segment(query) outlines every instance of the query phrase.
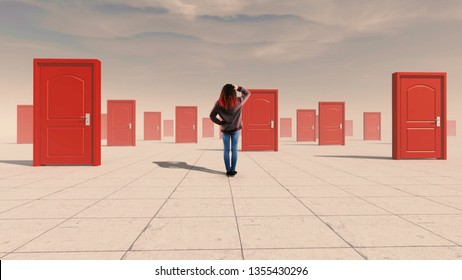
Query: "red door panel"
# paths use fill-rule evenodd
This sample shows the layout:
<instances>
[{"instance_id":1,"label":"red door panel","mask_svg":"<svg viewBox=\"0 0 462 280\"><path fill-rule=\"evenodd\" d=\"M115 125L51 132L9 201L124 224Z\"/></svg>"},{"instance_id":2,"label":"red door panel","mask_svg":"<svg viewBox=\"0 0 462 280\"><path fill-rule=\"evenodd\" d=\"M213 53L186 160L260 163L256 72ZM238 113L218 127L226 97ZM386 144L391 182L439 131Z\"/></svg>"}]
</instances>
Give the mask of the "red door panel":
<instances>
[{"instance_id":1,"label":"red door panel","mask_svg":"<svg viewBox=\"0 0 462 280\"><path fill-rule=\"evenodd\" d=\"M202 137L205 138L213 138L214 136L214 123L209 119L211 118L203 118L202 121Z\"/></svg>"},{"instance_id":2,"label":"red door panel","mask_svg":"<svg viewBox=\"0 0 462 280\"><path fill-rule=\"evenodd\" d=\"M353 120L345 120L345 136L353 136Z\"/></svg>"},{"instance_id":3,"label":"red door panel","mask_svg":"<svg viewBox=\"0 0 462 280\"><path fill-rule=\"evenodd\" d=\"M315 142L316 140L316 110L312 109L298 109L297 112L297 141L311 141Z\"/></svg>"},{"instance_id":4,"label":"red door panel","mask_svg":"<svg viewBox=\"0 0 462 280\"><path fill-rule=\"evenodd\" d=\"M448 120L447 123L447 136L456 136L456 121L454 120Z\"/></svg>"},{"instance_id":5,"label":"red door panel","mask_svg":"<svg viewBox=\"0 0 462 280\"><path fill-rule=\"evenodd\" d=\"M248 89L252 93L243 108L242 117L243 121L242 138L242 151L271 150L278 151L278 121L278 89Z\"/></svg>"},{"instance_id":6,"label":"red door panel","mask_svg":"<svg viewBox=\"0 0 462 280\"><path fill-rule=\"evenodd\" d=\"M136 146L136 100L107 100L108 127L107 134L108 132L107 146Z\"/></svg>"},{"instance_id":7,"label":"red door panel","mask_svg":"<svg viewBox=\"0 0 462 280\"><path fill-rule=\"evenodd\" d=\"M174 125L173 120L165 120L163 121L164 131L164 137L170 137L174 136Z\"/></svg>"},{"instance_id":8,"label":"red door panel","mask_svg":"<svg viewBox=\"0 0 462 280\"><path fill-rule=\"evenodd\" d=\"M381 113L379 112L364 112L364 128L363 139L366 140L381 140Z\"/></svg>"},{"instance_id":9,"label":"red door panel","mask_svg":"<svg viewBox=\"0 0 462 280\"><path fill-rule=\"evenodd\" d=\"M33 143L33 105L17 105L17 144Z\"/></svg>"},{"instance_id":10,"label":"red door panel","mask_svg":"<svg viewBox=\"0 0 462 280\"><path fill-rule=\"evenodd\" d=\"M58 164L87 164L100 165L100 143L101 139L100 116L100 62L96 60L76 59L34 59L34 165Z\"/></svg>"},{"instance_id":11,"label":"red door panel","mask_svg":"<svg viewBox=\"0 0 462 280\"><path fill-rule=\"evenodd\" d=\"M404 158L433 158L446 159L446 73L393 73L393 158L397 159Z\"/></svg>"},{"instance_id":12,"label":"red door panel","mask_svg":"<svg viewBox=\"0 0 462 280\"><path fill-rule=\"evenodd\" d=\"M161 112L144 112L144 140L161 140Z\"/></svg>"},{"instance_id":13,"label":"red door panel","mask_svg":"<svg viewBox=\"0 0 462 280\"><path fill-rule=\"evenodd\" d=\"M344 102L319 102L319 145L345 145L344 122Z\"/></svg>"},{"instance_id":14,"label":"red door panel","mask_svg":"<svg viewBox=\"0 0 462 280\"><path fill-rule=\"evenodd\" d=\"M176 124L175 135L176 143L197 143L197 106L176 106Z\"/></svg>"},{"instance_id":15,"label":"red door panel","mask_svg":"<svg viewBox=\"0 0 462 280\"><path fill-rule=\"evenodd\" d=\"M280 135L281 139L283 137L291 138L292 136L292 119L290 118L280 118Z\"/></svg>"},{"instance_id":16,"label":"red door panel","mask_svg":"<svg viewBox=\"0 0 462 280\"><path fill-rule=\"evenodd\" d=\"M107 114L101 114L101 137L102 141L103 139L107 139Z\"/></svg>"}]
</instances>

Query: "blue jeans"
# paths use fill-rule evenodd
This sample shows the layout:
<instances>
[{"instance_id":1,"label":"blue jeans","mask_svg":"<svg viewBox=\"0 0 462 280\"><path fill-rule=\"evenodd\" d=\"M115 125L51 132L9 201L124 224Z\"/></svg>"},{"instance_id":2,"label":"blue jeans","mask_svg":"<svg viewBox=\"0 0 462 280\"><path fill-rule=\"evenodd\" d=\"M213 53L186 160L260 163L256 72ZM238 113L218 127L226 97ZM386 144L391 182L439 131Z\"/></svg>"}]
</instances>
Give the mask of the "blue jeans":
<instances>
[{"instance_id":1,"label":"blue jeans","mask_svg":"<svg viewBox=\"0 0 462 280\"><path fill-rule=\"evenodd\" d=\"M222 133L222 137L224 146L224 161L226 169L227 172L231 171L235 171L238 156L237 151L238 142L240 134L240 130L230 133ZM230 141L231 143L231 150L232 154L231 159L231 164L230 162L230 158L229 154L230 150Z\"/></svg>"}]
</instances>

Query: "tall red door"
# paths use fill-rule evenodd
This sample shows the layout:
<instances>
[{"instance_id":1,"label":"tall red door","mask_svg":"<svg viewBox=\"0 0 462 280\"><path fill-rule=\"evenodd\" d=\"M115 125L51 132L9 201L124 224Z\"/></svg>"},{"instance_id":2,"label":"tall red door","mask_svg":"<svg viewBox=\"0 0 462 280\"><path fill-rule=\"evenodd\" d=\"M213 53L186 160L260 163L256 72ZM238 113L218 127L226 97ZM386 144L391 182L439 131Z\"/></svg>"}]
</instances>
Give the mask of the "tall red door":
<instances>
[{"instance_id":1,"label":"tall red door","mask_svg":"<svg viewBox=\"0 0 462 280\"><path fill-rule=\"evenodd\" d=\"M345 117L345 111L344 113L345 103L343 102L319 102L319 145L344 145L345 143L344 123Z\"/></svg>"},{"instance_id":2,"label":"tall red door","mask_svg":"<svg viewBox=\"0 0 462 280\"><path fill-rule=\"evenodd\" d=\"M107 137L107 114L101 114L101 137L102 141L104 138L106 141Z\"/></svg>"},{"instance_id":3,"label":"tall red door","mask_svg":"<svg viewBox=\"0 0 462 280\"><path fill-rule=\"evenodd\" d=\"M202 137L205 138L213 138L214 136L214 123L209 119L211 118L203 118L202 121Z\"/></svg>"},{"instance_id":4,"label":"tall red door","mask_svg":"<svg viewBox=\"0 0 462 280\"><path fill-rule=\"evenodd\" d=\"M446 73L417 73L402 72L393 74L393 159L408 158L431 158L446 159L447 155L446 150Z\"/></svg>"},{"instance_id":5,"label":"tall red door","mask_svg":"<svg viewBox=\"0 0 462 280\"><path fill-rule=\"evenodd\" d=\"M381 140L381 113L379 112L364 112L364 118L363 125L364 123L363 134L363 140Z\"/></svg>"},{"instance_id":6,"label":"tall red door","mask_svg":"<svg viewBox=\"0 0 462 280\"><path fill-rule=\"evenodd\" d=\"M315 142L316 140L316 110L312 109L297 109L297 141L311 141Z\"/></svg>"},{"instance_id":7,"label":"tall red door","mask_svg":"<svg viewBox=\"0 0 462 280\"><path fill-rule=\"evenodd\" d=\"M100 165L101 127L100 112L101 108L100 99L100 61L92 59L34 59L34 166L52 164L85 164Z\"/></svg>"},{"instance_id":8,"label":"tall red door","mask_svg":"<svg viewBox=\"0 0 462 280\"><path fill-rule=\"evenodd\" d=\"M174 121L172 120L165 120L164 119L163 124L164 130L163 128L164 137L173 137L174 135Z\"/></svg>"},{"instance_id":9,"label":"tall red door","mask_svg":"<svg viewBox=\"0 0 462 280\"><path fill-rule=\"evenodd\" d=\"M242 151L271 150L277 151L278 149L278 97L278 89L249 89L251 95L243 107L242 114L243 125L242 134Z\"/></svg>"},{"instance_id":10,"label":"tall red door","mask_svg":"<svg viewBox=\"0 0 462 280\"><path fill-rule=\"evenodd\" d=\"M144 112L144 140L161 140L161 112Z\"/></svg>"},{"instance_id":11,"label":"tall red door","mask_svg":"<svg viewBox=\"0 0 462 280\"><path fill-rule=\"evenodd\" d=\"M33 105L17 105L17 144L33 143Z\"/></svg>"},{"instance_id":12,"label":"tall red door","mask_svg":"<svg viewBox=\"0 0 462 280\"><path fill-rule=\"evenodd\" d=\"M288 138L292 137L292 119L290 118L280 118L280 136L281 138L285 137Z\"/></svg>"},{"instance_id":13,"label":"tall red door","mask_svg":"<svg viewBox=\"0 0 462 280\"><path fill-rule=\"evenodd\" d=\"M107 146L136 146L136 100L108 100L107 103L108 126L107 133Z\"/></svg>"},{"instance_id":14,"label":"tall red door","mask_svg":"<svg viewBox=\"0 0 462 280\"><path fill-rule=\"evenodd\" d=\"M345 120L345 136L353 136L353 120Z\"/></svg>"},{"instance_id":15,"label":"tall red door","mask_svg":"<svg viewBox=\"0 0 462 280\"><path fill-rule=\"evenodd\" d=\"M176 143L197 143L197 106L176 106L176 116L175 139Z\"/></svg>"}]
</instances>

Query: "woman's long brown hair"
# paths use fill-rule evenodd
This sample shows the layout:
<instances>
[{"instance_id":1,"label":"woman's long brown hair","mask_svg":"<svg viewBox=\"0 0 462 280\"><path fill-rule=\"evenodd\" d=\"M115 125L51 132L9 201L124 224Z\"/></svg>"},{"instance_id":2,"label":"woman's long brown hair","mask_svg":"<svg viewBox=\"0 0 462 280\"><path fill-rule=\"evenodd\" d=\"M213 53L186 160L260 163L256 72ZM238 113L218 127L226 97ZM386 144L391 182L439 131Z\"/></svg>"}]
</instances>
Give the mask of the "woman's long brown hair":
<instances>
[{"instance_id":1,"label":"woman's long brown hair","mask_svg":"<svg viewBox=\"0 0 462 280\"><path fill-rule=\"evenodd\" d=\"M236 91L233 85L231 84L226 84L222 89L218 103L219 106L227 110L234 108L237 102Z\"/></svg>"}]
</instances>

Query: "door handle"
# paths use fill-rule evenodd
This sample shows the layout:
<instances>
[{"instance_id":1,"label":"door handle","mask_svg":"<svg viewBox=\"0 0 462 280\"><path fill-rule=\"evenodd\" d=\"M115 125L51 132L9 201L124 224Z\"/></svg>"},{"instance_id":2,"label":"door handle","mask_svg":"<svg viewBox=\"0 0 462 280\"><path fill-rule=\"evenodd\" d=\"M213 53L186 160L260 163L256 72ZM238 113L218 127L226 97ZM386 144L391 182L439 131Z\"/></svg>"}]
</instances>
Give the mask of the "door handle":
<instances>
[{"instance_id":1,"label":"door handle","mask_svg":"<svg viewBox=\"0 0 462 280\"><path fill-rule=\"evenodd\" d=\"M340 123L340 129L343 129L343 125L344 124Z\"/></svg>"},{"instance_id":2,"label":"door handle","mask_svg":"<svg viewBox=\"0 0 462 280\"><path fill-rule=\"evenodd\" d=\"M129 123L129 129L132 129L132 123Z\"/></svg>"},{"instance_id":3,"label":"door handle","mask_svg":"<svg viewBox=\"0 0 462 280\"><path fill-rule=\"evenodd\" d=\"M380 126L377 126L377 130L380 130Z\"/></svg>"},{"instance_id":4,"label":"door handle","mask_svg":"<svg viewBox=\"0 0 462 280\"><path fill-rule=\"evenodd\" d=\"M86 113L85 116L85 126L90 126L90 113Z\"/></svg>"},{"instance_id":5,"label":"door handle","mask_svg":"<svg viewBox=\"0 0 462 280\"><path fill-rule=\"evenodd\" d=\"M270 123L270 127L273 128L274 128L274 121L271 121Z\"/></svg>"},{"instance_id":6,"label":"door handle","mask_svg":"<svg viewBox=\"0 0 462 280\"><path fill-rule=\"evenodd\" d=\"M195 125L193 125L193 130L195 130Z\"/></svg>"},{"instance_id":7,"label":"door handle","mask_svg":"<svg viewBox=\"0 0 462 280\"><path fill-rule=\"evenodd\" d=\"M435 121L436 123L436 127L440 127L440 116L437 116Z\"/></svg>"},{"instance_id":8,"label":"door handle","mask_svg":"<svg viewBox=\"0 0 462 280\"><path fill-rule=\"evenodd\" d=\"M313 124L312 126L312 130L316 129L315 128Z\"/></svg>"},{"instance_id":9,"label":"door handle","mask_svg":"<svg viewBox=\"0 0 462 280\"><path fill-rule=\"evenodd\" d=\"M157 126L157 130L159 130L159 126Z\"/></svg>"}]
</instances>

